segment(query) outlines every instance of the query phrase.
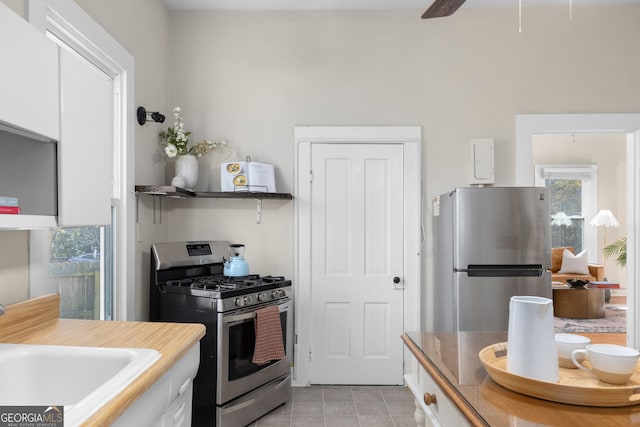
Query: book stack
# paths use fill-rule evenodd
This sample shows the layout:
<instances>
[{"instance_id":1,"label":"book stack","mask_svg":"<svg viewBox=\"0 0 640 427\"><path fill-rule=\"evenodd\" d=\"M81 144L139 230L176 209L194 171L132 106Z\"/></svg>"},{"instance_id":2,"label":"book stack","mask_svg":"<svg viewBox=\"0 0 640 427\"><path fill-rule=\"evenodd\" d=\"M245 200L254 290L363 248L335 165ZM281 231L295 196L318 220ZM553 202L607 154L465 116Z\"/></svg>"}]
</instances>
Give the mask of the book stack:
<instances>
[{"instance_id":1,"label":"book stack","mask_svg":"<svg viewBox=\"0 0 640 427\"><path fill-rule=\"evenodd\" d=\"M20 214L20 210L18 198L12 197L0 196L0 214Z\"/></svg>"},{"instance_id":2,"label":"book stack","mask_svg":"<svg viewBox=\"0 0 640 427\"><path fill-rule=\"evenodd\" d=\"M595 282L590 282L590 284L597 288L614 289L618 289L620 288L620 284L618 283L602 281L593 281Z\"/></svg>"}]
</instances>

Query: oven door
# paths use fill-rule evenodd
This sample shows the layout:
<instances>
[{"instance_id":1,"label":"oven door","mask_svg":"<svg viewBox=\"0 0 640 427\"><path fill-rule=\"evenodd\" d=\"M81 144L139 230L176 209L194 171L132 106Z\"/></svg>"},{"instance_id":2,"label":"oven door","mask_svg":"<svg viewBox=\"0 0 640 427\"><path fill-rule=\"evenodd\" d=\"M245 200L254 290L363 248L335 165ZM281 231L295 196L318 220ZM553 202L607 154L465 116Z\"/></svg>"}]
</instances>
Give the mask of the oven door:
<instances>
[{"instance_id":1,"label":"oven door","mask_svg":"<svg viewBox=\"0 0 640 427\"><path fill-rule=\"evenodd\" d=\"M218 405L224 404L272 380L290 372L292 345L292 302L288 300L231 312L218 314L218 347L216 401ZM283 339L286 355L284 359L257 366L252 361L255 345L255 310L277 304L279 308Z\"/></svg>"}]
</instances>

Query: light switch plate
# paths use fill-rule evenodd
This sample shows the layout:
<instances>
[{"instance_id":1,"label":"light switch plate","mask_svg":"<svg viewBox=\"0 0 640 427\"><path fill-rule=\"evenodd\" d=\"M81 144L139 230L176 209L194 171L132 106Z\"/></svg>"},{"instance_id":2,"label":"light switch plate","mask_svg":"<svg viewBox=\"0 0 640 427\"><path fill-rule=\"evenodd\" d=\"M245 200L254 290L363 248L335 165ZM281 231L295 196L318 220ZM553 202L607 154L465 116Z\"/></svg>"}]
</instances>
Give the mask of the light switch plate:
<instances>
[{"instance_id":1,"label":"light switch plate","mask_svg":"<svg viewBox=\"0 0 640 427\"><path fill-rule=\"evenodd\" d=\"M491 138L476 138L471 139L470 148L470 156L471 172L470 183L475 185L484 184L494 184L494 140Z\"/></svg>"}]
</instances>

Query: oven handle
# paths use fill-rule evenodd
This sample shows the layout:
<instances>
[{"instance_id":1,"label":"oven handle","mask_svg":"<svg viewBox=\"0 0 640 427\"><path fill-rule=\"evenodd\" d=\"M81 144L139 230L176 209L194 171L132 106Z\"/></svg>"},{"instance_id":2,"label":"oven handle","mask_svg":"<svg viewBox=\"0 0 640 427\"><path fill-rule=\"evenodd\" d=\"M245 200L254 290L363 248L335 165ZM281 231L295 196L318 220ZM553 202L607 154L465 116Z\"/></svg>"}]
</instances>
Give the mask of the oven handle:
<instances>
[{"instance_id":1,"label":"oven handle","mask_svg":"<svg viewBox=\"0 0 640 427\"><path fill-rule=\"evenodd\" d=\"M239 323L256 317L256 310L246 313L239 314L228 316L223 316L223 324ZM290 301L286 302L278 305L279 311L281 313L290 310ZM268 305L264 307L268 307L272 305Z\"/></svg>"}]
</instances>

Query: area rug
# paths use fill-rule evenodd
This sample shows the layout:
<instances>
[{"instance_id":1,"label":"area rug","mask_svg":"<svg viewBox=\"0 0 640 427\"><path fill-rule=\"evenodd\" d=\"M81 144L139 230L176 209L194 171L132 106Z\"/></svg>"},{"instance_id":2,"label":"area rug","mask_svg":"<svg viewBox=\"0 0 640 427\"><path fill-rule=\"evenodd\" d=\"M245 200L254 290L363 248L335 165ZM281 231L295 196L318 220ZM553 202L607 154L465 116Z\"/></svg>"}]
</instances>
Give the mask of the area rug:
<instances>
[{"instance_id":1,"label":"area rug","mask_svg":"<svg viewBox=\"0 0 640 427\"><path fill-rule=\"evenodd\" d=\"M554 320L556 332L577 333L583 332L600 333L622 333L626 332L626 315L627 309L626 305L612 304L605 305L605 317L601 319L578 319L555 317Z\"/></svg>"}]
</instances>

